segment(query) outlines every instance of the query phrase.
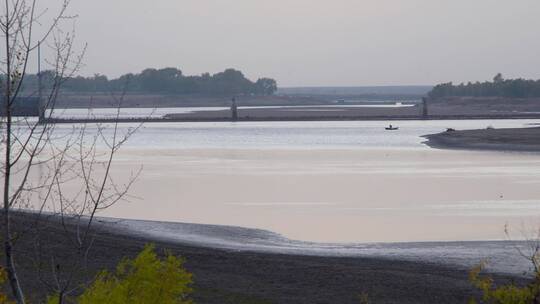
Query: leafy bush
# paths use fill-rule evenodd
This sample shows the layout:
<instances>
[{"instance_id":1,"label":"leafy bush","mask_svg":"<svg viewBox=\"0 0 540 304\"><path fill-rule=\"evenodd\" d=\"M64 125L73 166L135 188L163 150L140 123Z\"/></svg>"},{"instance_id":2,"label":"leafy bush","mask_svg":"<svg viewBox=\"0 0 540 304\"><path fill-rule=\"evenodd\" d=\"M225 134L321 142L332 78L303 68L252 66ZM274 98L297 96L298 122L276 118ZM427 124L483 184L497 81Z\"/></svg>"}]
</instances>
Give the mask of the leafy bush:
<instances>
[{"instance_id":1,"label":"leafy bush","mask_svg":"<svg viewBox=\"0 0 540 304\"><path fill-rule=\"evenodd\" d=\"M136 304L158 303L165 304L187 304L193 302L187 298L193 290L189 287L192 282L192 275L183 268L183 260L170 254L162 260L158 258L152 245L147 245L143 251L133 260L127 259L123 260L118 266L115 273L103 272L99 274L96 280L79 298L77 302L81 304L96 304L100 303L117 304L131 303Z\"/></svg>"},{"instance_id":2,"label":"leafy bush","mask_svg":"<svg viewBox=\"0 0 540 304\"><path fill-rule=\"evenodd\" d=\"M5 269L0 267L0 286L4 286L5 283L7 279L7 274L5 270ZM9 300L7 295L5 293L1 292L0 293L0 304L14 304L14 302Z\"/></svg>"},{"instance_id":3,"label":"leafy bush","mask_svg":"<svg viewBox=\"0 0 540 304\"><path fill-rule=\"evenodd\" d=\"M540 288L540 275L537 273L535 280L527 286L520 287L512 283L507 285L495 286L493 278L488 276L482 277L480 274L485 267L485 263L473 269L470 273L469 277L472 284L482 292L482 298L480 303L491 304L528 304L539 303L540 297L539 298ZM479 303L475 299L471 299L470 304L475 304Z\"/></svg>"}]
</instances>

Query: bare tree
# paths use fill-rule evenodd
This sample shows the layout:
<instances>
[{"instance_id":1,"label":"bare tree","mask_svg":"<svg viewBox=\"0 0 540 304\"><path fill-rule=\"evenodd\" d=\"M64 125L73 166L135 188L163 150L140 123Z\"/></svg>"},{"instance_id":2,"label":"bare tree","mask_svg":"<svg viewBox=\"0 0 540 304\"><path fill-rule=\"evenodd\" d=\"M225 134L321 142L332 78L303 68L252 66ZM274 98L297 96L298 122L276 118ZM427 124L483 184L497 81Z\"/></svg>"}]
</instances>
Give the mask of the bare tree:
<instances>
[{"instance_id":1,"label":"bare tree","mask_svg":"<svg viewBox=\"0 0 540 304\"><path fill-rule=\"evenodd\" d=\"M509 301L513 303L528 303L535 304L540 303L540 229L528 229L523 226L521 230L519 241L515 241L511 236L509 226L505 225L505 233L507 237L507 242L512 244L517 254L525 260L530 263L529 269L523 272L523 276L531 278L527 284L517 284L513 281L506 284L496 283L493 277L489 275L480 275L485 269L489 262L484 261L470 271L469 278L472 284L482 292L482 303L509 303ZM475 299L471 299L470 303L477 303Z\"/></svg>"},{"instance_id":2,"label":"bare tree","mask_svg":"<svg viewBox=\"0 0 540 304\"><path fill-rule=\"evenodd\" d=\"M516 242L511 235L510 227L506 223L504 230L508 243L512 243L514 248L519 255L520 256L527 261L530 262L531 268L529 271L531 273L540 280L540 228L532 229L527 229L523 224L520 230L520 236L521 241ZM540 295L537 296L540 298Z\"/></svg>"},{"instance_id":3,"label":"bare tree","mask_svg":"<svg viewBox=\"0 0 540 304\"><path fill-rule=\"evenodd\" d=\"M61 304L65 296L71 295L83 285L91 282L79 281L74 277L86 271L90 250L96 236L92 228L97 212L110 207L119 201L128 198L127 194L142 169L132 171L130 176L124 178L124 184L118 183L111 173L114 158L121 146L137 131L141 124L128 128L120 128L118 122L123 94L118 100L114 122L107 124L81 124L55 133L61 135L62 139L47 142L47 146L53 158L44 164L46 173L32 189L41 189L37 191L31 189L29 195L36 197L30 201L38 203L30 206L32 210L46 211L38 214L41 225L33 226L32 234L35 238L34 260L41 280L53 294L57 295ZM49 244L46 237L42 237L41 230L48 228L42 218L52 219L54 225L60 224L62 228L61 233L67 244L59 250ZM62 142L51 146L50 142Z\"/></svg>"},{"instance_id":4,"label":"bare tree","mask_svg":"<svg viewBox=\"0 0 540 304\"><path fill-rule=\"evenodd\" d=\"M117 104L116 117L108 124L84 124L59 126L51 122L60 90L64 82L80 70L85 47L78 52L74 48L75 31L64 31L65 22L76 18L67 14L70 0L58 0L58 11L54 16L46 9L39 10L37 0L4 0L4 12L0 18L0 30L4 38L3 57L1 61L0 89L2 93L1 150L4 156L1 173L4 180L2 217L4 264L13 296L18 303L25 303L25 295L17 270L17 240L24 234L32 235L35 239L34 263L36 267L36 274L50 291L56 295L60 304L81 285L75 281L75 275L85 268L95 235L92 228L96 214L125 198L140 171L133 172L122 185L111 174L113 160L119 149L136 132L140 125L129 128L119 128L118 121L124 94L112 95ZM13 115L20 103L30 59L40 46L45 46L52 55L47 61L52 79L45 88L39 87L40 119L18 118ZM48 240L40 233L50 221L61 225L70 249L56 252L43 246ZM36 224L14 231L13 216L27 216ZM35 38L36 28L39 28L40 36ZM49 16L49 23L45 27L46 21L44 16ZM66 254L76 258L65 259Z\"/></svg>"}]
</instances>

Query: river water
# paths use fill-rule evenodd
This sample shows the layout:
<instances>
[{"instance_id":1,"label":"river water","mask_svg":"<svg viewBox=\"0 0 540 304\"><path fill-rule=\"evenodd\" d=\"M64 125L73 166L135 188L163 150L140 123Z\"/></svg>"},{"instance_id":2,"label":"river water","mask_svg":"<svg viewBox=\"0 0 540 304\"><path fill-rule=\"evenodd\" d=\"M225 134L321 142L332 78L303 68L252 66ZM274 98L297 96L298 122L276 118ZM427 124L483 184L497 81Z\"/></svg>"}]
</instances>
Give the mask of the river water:
<instances>
[{"instance_id":1,"label":"river water","mask_svg":"<svg viewBox=\"0 0 540 304\"><path fill-rule=\"evenodd\" d=\"M475 120L471 121L393 121L399 131L385 131L388 122L275 122L215 123L150 123L143 126L118 155L114 167L114 175L119 181L142 165L143 171L132 191L130 199L104 211L99 215L122 218L238 226L271 230L292 239L323 242L385 242L495 240L505 238L504 229L505 223L519 231L524 227L536 227L540 220L540 154L499 152L444 150L433 149L424 145L422 135L440 132L448 128L462 129L520 127L540 122L536 120ZM59 131L70 131L70 125L59 125ZM125 130L136 125L124 124L120 127Z\"/></svg>"}]
</instances>

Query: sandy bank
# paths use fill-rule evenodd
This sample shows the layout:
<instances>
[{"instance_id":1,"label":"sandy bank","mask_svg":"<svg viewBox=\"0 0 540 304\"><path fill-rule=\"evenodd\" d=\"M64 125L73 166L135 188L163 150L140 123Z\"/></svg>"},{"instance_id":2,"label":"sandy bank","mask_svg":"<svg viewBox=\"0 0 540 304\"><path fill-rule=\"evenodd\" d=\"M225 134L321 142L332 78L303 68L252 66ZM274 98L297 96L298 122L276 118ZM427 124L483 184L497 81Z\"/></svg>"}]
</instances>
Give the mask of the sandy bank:
<instances>
[{"instance_id":1,"label":"sandy bank","mask_svg":"<svg viewBox=\"0 0 540 304\"><path fill-rule=\"evenodd\" d=\"M460 149L490 150L501 151L517 151L540 152L540 127L532 128L520 128L498 129L469 130L461 131L451 131L425 136L428 140L425 144L435 148Z\"/></svg>"}]
</instances>

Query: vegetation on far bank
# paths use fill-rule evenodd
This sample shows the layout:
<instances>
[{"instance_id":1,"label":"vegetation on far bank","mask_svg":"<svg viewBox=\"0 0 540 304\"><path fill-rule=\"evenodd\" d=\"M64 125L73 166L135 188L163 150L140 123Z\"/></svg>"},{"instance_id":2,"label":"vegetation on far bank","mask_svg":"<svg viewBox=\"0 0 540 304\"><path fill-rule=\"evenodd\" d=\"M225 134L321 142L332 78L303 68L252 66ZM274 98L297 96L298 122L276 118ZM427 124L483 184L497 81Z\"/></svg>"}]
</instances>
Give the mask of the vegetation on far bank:
<instances>
[{"instance_id":1,"label":"vegetation on far bank","mask_svg":"<svg viewBox=\"0 0 540 304\"><path fill-rule=\"evenodd\" d=\"M517 98L527 98L540 97L540 80L514 79L504 79L502 75L499 72L494 78L492 82L470 82L466 84L462 83L458 85L454 85L452 82L440 84L436 86L428 93L430 98L459 97L494 97Z\"/></svg>"},{"instance_id":2,"label":"vegetation on far bank","mask_svg":"<svg viewBox=\"0 0 540 304\"><path fill-rule=\"evenodd\" d=\"M116 92L121 91L151 93L184 94L227 95L247 94L262 95L273 95L277 89L277 84L274 79L266 78L261 78L256 81L252 81L246 78L242 72L234 69L229 69L212 75L207 73L197 76L187 76L178 68L168 68L158 69L148 68L137 74L126 74L114 79L108 79L107 76L97 74L91 77L74 76L68 77L63 85L63 90L67 91L84 93L89 92ZM26 90L35 91L38 87L38 75L27 75L24 84ZM43 86L47 87L54 82L54 71L45 71L41 73Z\"/></svg>"}]
</instances>

